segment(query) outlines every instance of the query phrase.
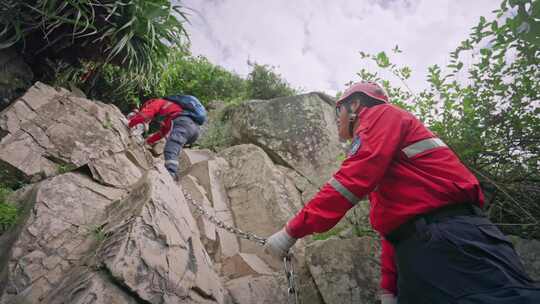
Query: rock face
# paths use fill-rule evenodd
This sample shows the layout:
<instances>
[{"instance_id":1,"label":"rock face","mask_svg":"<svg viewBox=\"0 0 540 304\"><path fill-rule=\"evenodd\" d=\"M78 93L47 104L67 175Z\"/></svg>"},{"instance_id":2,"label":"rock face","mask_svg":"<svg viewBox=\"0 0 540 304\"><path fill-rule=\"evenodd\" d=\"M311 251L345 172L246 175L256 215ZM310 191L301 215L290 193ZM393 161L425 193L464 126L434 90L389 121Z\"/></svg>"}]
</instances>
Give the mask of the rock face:
<instances>
[{"instance_id":1,"label":"rock face","mask_svg":"<svg viewBox=\"0 0 540 304\"><path fill-rule=\"evenodd\" d=\"M291 180L276 167L262 149L254 145L239 145L224 150L218 154L226 160L229 165L221 170L224 185L227 190L231 210L234 216L234 222L238 228L264 236L270 235L283 227L286 223L302 206L300 196ZM261 247L246 240L240 240L240 248L242 252L252 253L261 256L263 260L277 269L281 267L281 262L263 252Z\"/></svg>"},{"instance_id":2,"label":"rock face","mask_svg":"<svg viewBox=\"0 0 540 304\"><path fill-rule=\"evenodd\" d=\"M380 273L378 263L377 252L379 252L377 241L368 237L343 240L335 238L331 238L324 241L316 241L306 248L306 257L310 270L318 289L323 297L325 303L341 303L345 304L350 303L373 303L377 293Z\"/></svg>"},{"instance_id":3,"label":"rock face","mask_svg":"<svg viewBox=\"0 0 540 304\"><path fill-rule=\"evenodd\" d=\"M231 303L229 292L224 286L218 270L201 241L201 234L182 193L182 187L175 183L166 171L161 161L154 161L146 149L131 139L123 121L123 116L115 107L71 96L67 91L54 89L38 83L23 96L0 114L1 141L0 146L0 161L6 177L22 178L27 182L35 182L16 192L12 197L16 204L27 210L20 225L0 236L0 303ZM69 170L57 170L58 165L69 166Z\"/></svg>"},{"instance_id":4,"label":"rock face","mask_svg":"<svg viewBox=\"0 0 540 304\"><path fill-rule=\"evenodd\" d=\"M8 279L0 282L0 290L4 290L3 303L9 303L13 298L23 297L31 303L36 303L62 281L64 273L76 266L95 250L96 244L95 232L106 211L107 206L113 201L119 199L127 193L123 190L103 186L78 173L67 173L34 185L25 198L27 204L34 204L30 214L16 241L12 246L10 259L2 262L1 267L7 270Z\"/></svg>"},{"instance_id":5,"label":"rock face","mask_svg":"<svg viewBox=\"0 0 540 304\"><path fill-rule=\"evenodd\" d=\"M199 238L197 227L179 188L164 169L150 170L133 191L128 194L123 190L102 186L81 175L74 173L64 174L36 185L34 199L35 205L19 238L12 248L12 255L8 264L8 278L2 303L25 300L35 304L46 298L52 303L69 298L76 302L80 299L95 294L106 304L109 297L118 298L119 303L138 302L142 299L148 303L227 303L227 294ZM118 294L118 290L127 288L130 292ZM73 294L74 283L80 295Z\"/></svg>"},{"instance_id":6,"label":"rock face","mask_svg":"<svg viewBox=\"0 0 540 304\"><path fill-rule=\"evenodd\" d=\"M338 156L343 152L342 147L338 140L337 128L333 105L326 97L318 93L311 93L297 96L278 98L266 101L260 100L254 100L244 103L233 109L230 121L234 121L233 128L233 135L237 142L254 144L262 148L272 159L276 163L293 169L313 183L317 188L327 181L339 166Z\"/></svg>"},{"instance_id":7,"label":"rock face","mask_svg":"<svg viewBox=\"0 0 540 304\"><path fill-rule=\"evenodd\" d=\"M0 235L0 304L40 303L45 304L81 303L116 304L150 303L155 304L237 304L286 303L288 295L283 262L266 254L260 244L246 240L223 228L224 224L265 238L279 230L311 197L336 168L341 147L336 139L333 109L328 100L315 93L267 101L250 101L233 112L237 139L249 143L230 147L216 154L208 150L184 149L181 157L181 179L175 182L164 168L163 160L153 158L147 147L131 137L119 110L112 106L78 97L63 89L58 90L39 83L0 113L0 181L13 185L21 182L28 184L10 196L9 201L22 208L22 218L18 226ZM339 236L305 245L311 238L299 240L293 250L296 283L301 303L317 304L350 303L375 303L379 277L379 242L375 238L355 236L366 227L369 204L362 202L348 213L338 226ZM540 280L540 242L514 238L516 248L531 276ZM153 155L161 155L158 148Z\"/></svg>"},{"instance_id":8,"label":"rock face","mask_svg":"<svg viewBox=\"0 0 540 304\"><path fill-rule=\"evenodd\" d=\"M18 54L12 49L0 49L0 110L4 109L13 99L23 94L26 89L30 87L33 76L32 70L30 68Z\"/></svg>"},{"instance_id":9,"label":"rock face","mask_svg":"<svg viewBox=\"0 0 540 304\"><path fill-rule=\"evenodd\" d=\"M148 167L148 160L140 145L135 145L131 138L123 120L123 116L116 107L74 96L64 89L57 90L38 82L22 96L0 114L0 178L8 184L17 181L33 182L87 165L101 182L115 186L127 186L141 176L141 170Z\"/></svg>"},{"instance_id":10,"label":"rock face","mask_svg":"<svg viewBox=\"0 0 540 304\"><path fill-rule=\"evenodd\" d=\"M225 291L200 240L197 226L182 195L181 188L176 185L161 164L157 169L149 171L143 183L138 185L126 198L111 205L108 211L107 225L103 229L105 239L98 249L98 257L102 264L112 276L113 280L128 288L140 298L151 303L200 303L225 303Z\"/></svg>"},{"instance_id":11,"label":"rock face","mask_svg":"<svg viewBox=\"0 0 540 304\"><path fill-rule=\"evenodd\" d=\"M0 177L11 185L21 182L31 184L16 192L11 198L24 210L24 220L15 228L0 236L0 304L27 303L205 303L231 304L286 303L287 287L282 262L265 254L260 244L242 239L198 213L199 208L222 223L265 237L280 229L303 205L309 182L295 167L275 165L263 148L253 145L241 145L229 148L216 155L208 150L185 149L180 157L182 177L179 183L173 181L164 168L162 160L152 158L151 153L139 142L130 136L121 113L115 107L75 96L66 90L52 88L38 82L25 94L0 113ZM295 254L296 275L301 299L304 303L323 303L304 258L303 244L301 240Z\"/></svg>"}]
</instances>

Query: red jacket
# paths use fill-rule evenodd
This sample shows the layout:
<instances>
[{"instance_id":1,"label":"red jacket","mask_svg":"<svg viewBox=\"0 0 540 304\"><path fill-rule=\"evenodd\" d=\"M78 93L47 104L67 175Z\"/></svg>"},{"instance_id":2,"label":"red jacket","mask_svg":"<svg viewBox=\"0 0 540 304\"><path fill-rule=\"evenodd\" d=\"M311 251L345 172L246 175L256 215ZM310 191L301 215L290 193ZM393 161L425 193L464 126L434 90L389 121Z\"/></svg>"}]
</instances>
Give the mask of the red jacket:
<instances>
[{"instance_id":1,"label":"red jacket","mask_svg":"<svg viewBox=\"0 0 540 304\"><path fill-rule=\"evenodd\" d=\"M359 145L356 151L350 154L330 181L326 183L315 197L287 224L287 230L291 236L298 238L315 232L320 233L330 229L362 198L369 195L370 205L370 220L373 228L384 236L416 215L425 213L445 205L453 203L472 202L483 206L483 196L477 179L460 161L456 155L416 118L411 114L393 105L386 104L362 109L359 115L359 125L355 132ZM392 245L383 238L381 260L381 288L396 293L396 270Z\"/></svg>"},{"instance_id":2,"label":"red jacket","mask_svg":"<svg viewBox=\"0 0 540 304\"><path fill-rule=\"evenodd\" d=\"M149 136L146 140L147 144L152 144L156 142L167 135L170 131L173 119L179 116L183 109L178 104L162 99L151 99L144 103L140 111L134 116L129 119L128 126L131 128L141 123L146 123L152 120L157 115L164 118L159 131Z\"/></svg>"}]
</instances>

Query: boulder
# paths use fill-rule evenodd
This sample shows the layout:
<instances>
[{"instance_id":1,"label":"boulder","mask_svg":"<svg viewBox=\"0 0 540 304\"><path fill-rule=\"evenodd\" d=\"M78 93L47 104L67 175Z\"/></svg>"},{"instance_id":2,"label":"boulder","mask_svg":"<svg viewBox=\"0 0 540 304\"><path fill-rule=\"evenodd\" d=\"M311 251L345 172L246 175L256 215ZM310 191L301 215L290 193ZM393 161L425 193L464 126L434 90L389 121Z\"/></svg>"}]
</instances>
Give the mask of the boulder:
<instances>
[{"instance_id":1,"label":"boulder","mask_svg":"<svg viewBox=\"0 0 540 304\"><path fill-rule=\"evenodd\" d=\"M222 269L222 273L229 278L234 279L239 277L246 276L250 275L254 277L262 275L272 275L273 271L256 255L250 254L240 253L236 255L228 258L223 262Z\"/></svg>"},{"instance_id":2,"label":"boulder","mask_svg":"<svg viewBox=\"0 0 540 304\"><path fill-rule=\"evenodd\" d=\"M127 197L111 206L108 211L109 217L103 231L106 236L97 253L100 262L113 279L141 299L149 303L226 303L227 295L217 274L214 270L212 262L200 240L200 235L195 221L183 196L181 187L176 185L161 163L157 164L156 169L149 171L143 181Z\"/></svg>"},{"instance_id":3,"label":"boulder","mask_svg":"<svg viewBox=\"0 0 540 304\"><path fill-rule=\"evenodd\" d=\"M22 57L17 54L13 48L8 49L0 49L0 110L4 109L13 99L23 94L30 85L33 78L33 74L31 69L24 61Z\"/></svg>"},{"instance_id":4,"label":"boulder","mask_svg":"<svg viewBox=\"0 0 540 304\"><path fill-rule=\"evenodd\" d=\"M199 231L201 232L201 240L209 254L215 257L218 247L216 227L215 224L210 221L207 216L199 214L197 208L190 204L189 206L196 219ZM181 181L182 189L190 195L192 199L202 207L206 211L209 216L215 216L214 210L209 200L207 199L206 192L199 183L198 179L188 174L187 176L183 177Z\"/></svg>"},{"instance_id":5,"label":"boulder","mask_svg":"<svg viewBox=\"0 0 540 304\"><path fill-rule=\"evenodd\" d=\"M183 149L179 157L180 170L183 174L187 174L191 169L193 165L200 162L209 160L214 158L214 153L207 149Z\"/></svg>"},{"instance_id":6,"label":"boulder","mask_svg":"<svg viewBox=\"0 0 540 304\"><path fill-rule=\"evenodd\" d=\"M97 178L107 183L124 186L141 175L140 167L149 167L150 160L143 146L133 141L125 124L125 120L121 112L114 106L73 96L70 92L63 89L55 89L41 83L37 83L20 98L0 113L0 177L7 185L21 180L33 182L88 165ZM134 165L126 165L132 162L134 154L138 162ZM104 176L103 166L107 167L109 172L108 176ZM132 151L130 155L118 156L128 150ZM95 161L107 157L113 157L108 161ZM123 182L120 176L128 176ZM112 171L118 171L115 175Z\"/></svg>"},{"instance_id":7,"label":"boulder","mask_svg":"<svg viewBox=\"0 0 540 304\"><path fill-rule=\"evenodd\" d=\"M80 173L68 173L56 176L21 190L22 194L12 196L28 201L33 205L16 238L9 238L13 243L0 242L10 248L9 253L0 252L7 259L0 261L0 271L4 276L0 284L0 303L67 303L91 303L120 303L229 303L229 297L200 239L200 232L179 187L165 170L161 162L141 177L131 191L103 185Z\"/></svg>"},{"instance_id":8,"label":"boulder","mask_svg":"<svg viewBox=\"0 0 540 304\"><path fill-rule=\"evenodd\" d=\"M359 304L364 303L375 303L378 290L378 284L380 276L380 267L378 261L378 255L380 251L378 241L369 237L364 237L360 238L346 239L331 238L324 241L315 241L306 248L306 261L318 289L325 303Z\"/></svg>"},{"instance_id":9,"label":"boulder","mask_svg":"<svg viewBox=\"0 0 540 304\"><path fill-rule=\"evenodd\" d=\"M278 165L276 165L278 169L288 176L293 182L296 188L301 194L301 198L303 205L307 204L314 195L319 191L319 188L303 176L302 176L296 171L290 168Z\"/></svg>"},{"instance_id":10,"label":"boulder","mask_svg":"<svg viewBox=\"0 0 540 304\"><path fill-rule=\"evenodd\" d=\"M62 304L66 303L75 304L136 304L141 302L112 281L105 271L95 271L88 268L77 268L63 280L64 281L41 302L53 304Z\"/></svg>"},{"instance_id":11,"label":"boulder","mask_svg":"<svg viewBox=\"0 0 540 304\"><path fill-rule=\"evenodd\" d=\"M238 145L221 151L218 155L227 160L228 167L222 168L221 175L228 196L236 227L246 231L254 233L260 236L268 236L284 227L286 223L302 206L300 196L291 180L276 167L266 153L260 148L254 145ZM240 240L240 252L256 254L275 269L281 269L282 263L266 253L261 246L248 240Z\"/></svg>"},{"instance_id":12,"label":"boulder","mask_svg":"<svg viewBox=\"0 0 540 304\"><path fill-rule=\"evenodd\" d=\"M135 184L143 175L146 169L148 169L149 163L147 160L147 154L140 150L127 150L94 160L90 160L88 164L94 179L104 184L120 188L127 188Z\"/></svg>"},{"instance_id":13,"label":"boulder","mask_svg":"<svg viewBox=\"0 0 540 304\"><path fill-rule=\"evenodd\" d=\"M97 245L99 226L106 212L106 208L114 201L119 199L127 194L124 190L103 186L78 173L67 173L41 182L23 190L27 194L22 197L32 206L27 219L19 230L20 232L12 245L5 261L1 261L0 266L7 275L7 280L0 280L0 294L4 291L1 303L9 303L10 298L23 297L31 303L36 303L62 281L64 273L84 262L85 258L93 254Z\"/></svg>"},{"instance_id":14,"label":"boulder","mask_svg":"<svg viewBox=\"0 0 540 304\"><path fill-rule=\"evenodd\" d=\"M217 157L215 159L199 162L193 165L189 173L196 178L206 191L208 199L211 201L214 212L217 219L230 226L235 226L232 213L230 209L229 199L225 188L223 182L222 170L227 167L226 161L222 158ZM239 241L235 235L223 229L218 229L217 231L219 242L219 254L215 255L218 262L222 258L230 257L240 252Z\"/></svg>"},{"instance_id":15,"label":"boulder","mask_svg":"<svg viewBox=\"0 0 540 304\"><path fill-rule=\"evenodd\" d=\"M234 122L231 133L237 142L254 144L265 150L275 163L295 170L318 188L325 183L338 168L340 163L338 159L343 150L338 138L334 106L326 97L319 93L311 93L296 96L277 98L269 100L252 100L244 103L230 110L230 120Z\"/></svg>"},{"instance_id":16,"label":"boulder","mask_svg":"<svg viewBox=\"0 0 540 304\"><path fill-rule=\"evenodd\" d=\"M234 304L266 304L287 303L287 286L280 277L272 276L246 276L231 280L226 283L226 287L229 291Z\"/></svg>"}]
</instances>

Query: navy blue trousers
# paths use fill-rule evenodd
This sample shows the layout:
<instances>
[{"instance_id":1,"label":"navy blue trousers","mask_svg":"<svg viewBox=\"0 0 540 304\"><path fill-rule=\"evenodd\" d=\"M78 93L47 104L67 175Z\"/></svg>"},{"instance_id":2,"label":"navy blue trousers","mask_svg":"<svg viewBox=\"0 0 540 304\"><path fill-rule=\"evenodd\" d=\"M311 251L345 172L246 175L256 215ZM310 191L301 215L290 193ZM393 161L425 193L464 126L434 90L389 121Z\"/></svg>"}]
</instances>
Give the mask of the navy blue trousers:
<instances>
[{"instance_id":1,"label":"navy blue trousers","mask_svg":"<svg viewBox=\"0 0 540 304\"><path fill-rule=\"evenodd\" d=\"M416 221L416 234L395 244L398 273L398 304L447 303L470 304L474 303L497 304L527 304L540 303L540 287L525 273L524 268L511 243L505 235L487 218L475 216L457 216L447 218L435 223L427 223L423 219Z\"/></svg>"},{"instance_id":2,"label":"navy blue trousers","mask_svg":"<svg viewBox=\"0 0 540 304\"><path fill-rule=\"evenodd\" d=\"M172 176L176 176L179 164L178 157L182 149L185 144L191 144L195 142L199 135L200 129L199 125L193 122L192 119L186 116L179 116L172 121L172 126L164 148L164 152L165 166L166 168Z\"/></svg>"}]
</instances>

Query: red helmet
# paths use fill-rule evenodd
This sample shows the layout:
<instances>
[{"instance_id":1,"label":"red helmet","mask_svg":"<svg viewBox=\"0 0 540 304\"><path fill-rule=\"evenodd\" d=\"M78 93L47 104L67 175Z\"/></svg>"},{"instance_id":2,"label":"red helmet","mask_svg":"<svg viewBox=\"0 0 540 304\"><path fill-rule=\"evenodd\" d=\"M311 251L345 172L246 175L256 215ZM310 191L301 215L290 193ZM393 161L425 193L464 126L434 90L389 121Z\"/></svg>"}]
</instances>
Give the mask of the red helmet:
<instances>
[{"instance_id":1,"label":"red helmet","mask_svg":"<svg viewBox=\"0 0 540 304\"><path fill-rule=\"evenodd\" d=\"M363 93L370 97L381 101L388 104L388 97L383 88L377 84L373 82L366 82L362 81L354 84L346 90L342 96L337 100L336 105L338 106L349 97L355 93Z\"/></svg>"}]
</instances>

